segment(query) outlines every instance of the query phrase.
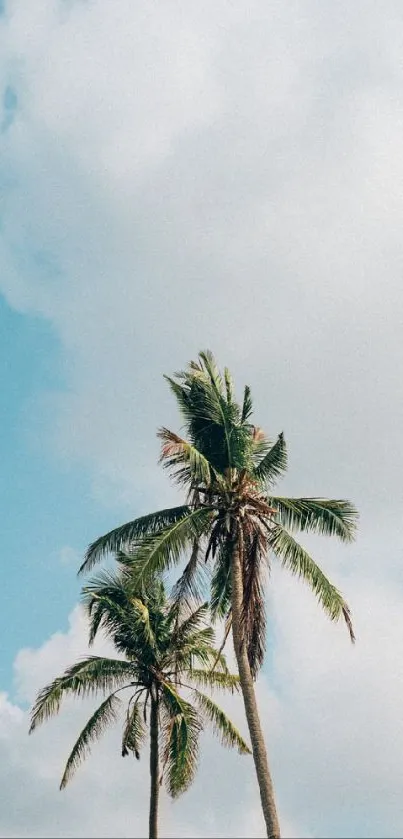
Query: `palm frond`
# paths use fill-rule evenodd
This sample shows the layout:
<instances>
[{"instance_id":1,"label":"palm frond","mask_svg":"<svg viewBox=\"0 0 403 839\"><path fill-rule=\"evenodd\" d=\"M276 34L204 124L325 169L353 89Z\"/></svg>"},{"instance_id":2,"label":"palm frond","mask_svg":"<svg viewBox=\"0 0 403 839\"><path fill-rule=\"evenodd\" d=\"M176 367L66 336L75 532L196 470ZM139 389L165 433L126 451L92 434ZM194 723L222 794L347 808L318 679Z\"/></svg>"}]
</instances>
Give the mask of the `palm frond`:
<instances>
[{"instance_id":1,"label":"palm frond","mask_svg":"<svg viewBox=\"0 0 403 839\"><path fill-rule=\"evenodd\" d=\"M350 542L355 538L358 515L356 508L347 500L333 500L322 498L287 498L270 496L266 501L277 510L277 521L286 528L293 531L310 532L330 536L336 536L344 542Z\"/></svg>"},{"instance_id":2,"label":"palm frond","mask_svg":"<svg viewBox=\"0 0 403 839\"><path fill-rule=\"evenodd\" d=\"M214 671L218 663L224 659L223 652L228 639L229 634L232 628L232 608L230 608L226 617L224 635L219 649L217 653L212 667L210 672Z\"/></svg>"},{"instance_id":3,"label":"palm frond","mask_svg":"<svg viewBox=\"0 0 403 839\"><path fill-rule=\"evenodd\" d=\"M250 456L250 460L248 464L251 473L255 474L254 471L256 468L273 446L273 442L269 439L261 428L257 426L252 426L251 429Z\"/></svg>"},{"instance_id":4,"label":"palm frond","mask_svg":"<svg viewBox=\"0 0 403 839\"><path fill-rule=\"evenodd\" d=\"M212 725L214 733L218 735L223 745L230 747L236 747L241 754L250 754L250 749L238 730L220 707L209 697L205 694L195 689L193 692L197 703L201 711L206 718Z\"/></svg>"},{"instance_id":5,"label":"palm frond","mask_svg":"<svg viewBox=\"0 0 403 839\"><path fill-rule=\"evenodd\" d=\"M292 573L305 580L312 590L326 613L332 621L338 621L344 619L353 643L355 639L349 607L340 592L328 579L303 547L283 528L278 523L271 532L269 542L274 553L280 560Z\"/></svg>"},{"instance_id":6,"label":"palm frond","mask_svg":"<svg viewBox=\"0 0 403 839\"><path fill-rule=\"evenodd\" d=\"M206 566L200 562L200 543L199 539L195 539L190 558L183 571L173 587L171 594L172 603L179 604L184 603L190 608L202 599L207 587L207 581Z\"/></svg>"},{"instance_id":7,"label":"palm frond","mask_svg":"<svg viewBox=\"0 0 403 839\"><path fill-rule=\"evenodd\" d=\"M186 790L192 782L197 768L199 749L199 734L202 727L200 717L190 703L183 700L171 685L164 683L162 690L162 698L166 718L166 722L163 728L162 735L165 740L164 759L164 774L169 794L175 798Z\"/></svg>"},{"instance_id":8,"label":"palm frond","mask_svg":"<svg viewBox=\"0 0 403 839\"><path fill-rule=\"evenodd\" d=\"M217 396L222 397L224 396L224 389L223 380L211 350L206 350L199 353L199 358L201 359L202 365L208 376L211 384Z\"/></svg>"},{"instance_id":9,"label":"palm frond","mask_svg":"<svg viewBox=\"0 0 403 839\"><path fill-rule=\"evenodd\" d=\"M88 581L81 591L81 601L86 610L89 621L89 645L93 643L101 626L107 630L111 630L113 625L116 629L126 617L128 575L124 569L120 568L118 573L104 570L100 572Z\"/></svg>"},{"instance_id":10,"label":"palm frond","mask_svg":"<svg viewBox=\"0 0 403 839\"><path fill-rule=\"evenodd\" d=\"M208 656L205 648L210 646L213 638L212 630L207 624L208 604L203 604L188 615L188 617L179 621L179 613L177 603L172 606L172 616L176 616L174 627L170 634L170 639L163 662L165 667L173 667L176 674L184 670L192 669L195 657Z\"/></svg>"},{"instance_id":11,"label":"palm frond","mask_svg":"<svg viewBox=\"0 0 403 839\"><path fill-rule=\"evenodd\" d=\"M87 608L89 619L89 643L92 644L100 628L116 643L118 635L122 640L125 634L128 640L128 646L135 647L138 652L143 644L153 646L152 632L148 622L144 623L145 607L139 599L131 596L132 585L126 569L121 569L120 577L126 576L126 586L122 583L104 587L97 587L98 577L82 590L82 601ZM127 649L119 643L119 650L126 654Z\"/></svg>"},{"instance_id":12,"label":"palm frond","mask_svg":"<svg viewBox=\"0 0 403 839\"><path fill-rule=\"evenodd\" d=\"M90 751L92 743L102 735L108 726L117 719L117 715L121 700L112 693L96 710L87 723L76 742L68 759L60 785L60 789L63 789L71 779L81 762L86 758Z\"/></svg>"},{"instance_id":13,"label":"palm frond","mask_svg":"<svg viewBox=\"0 0 403 839\"><path fill-rule=\"evenodd\" d=\"M194 544L195 540L201 537L211 520L212 513L209 508L198 508L190 512L189 511L174 523L154 534L146 537L138 546L134 552L126 556L126 561L139 583L158 573L165 571L178 562L185 551Z\"/></svg>"},{"instance_id":14,"label":"palm frond","mask_svg":"<svg viewBox=\"0 0 403 839\"><path fill-rule=\"evenodd\" d=\"M38 726L59 712L62 700L70 695L82 698L94 695L98 692L104 692L133 683L134 669L130 662L117 659L111 659L95 656L90 656L68 668L62 676L57 678L39 692L31 714L30 734L34 731Z\"/></svg>"},{"instance_id":15,"label":"palm frond","mask_svg":"<svg viewBox=\"0 0 403 839\"><path fill-rule=\"evenodd\" d=\"M189 674L190 680L200 687L206 689L217 689L230 691L232 693L239 690L240 684L238 675L225 672L218 672L214 670L208 671L210 670L192 668Z\"/></svg>"},{"instance_id":16,"label":"palm frond","mask_svg":"<svg viewBox=\"0 0 403 839\"><path fill-rule=\"evenodd\" d=\"M141 637L148 646L155 648L156 646L156 640L154 631L151 625L149 608L139 597L132 597L130 603L136 616L138 616L138 620L136 624L140 625L141 631Z\"/></svg>"},{"instance_id":17,"label":"palm frond","mask_svg":"<svg viewBox=\"0 0 403 839\"><path fill-rule=\"evenodd\" d=\"M267 566L267 536L258 531L250 534L245 534L242 540L243 548L243 560L242 564L243 582L243 598L241 628L251 670L252 678L256 678L259 670L263 663L266 645L266 622L264 572Z\"/></svg>"},{"instance_id":18,"label":"palm frond","mask_svg":"<svg viewBox=\"0 0 403 839\"><path fill-rule=\"evenodd\" d=\"M178 672L190 672L193 668L197 667L211 668L217 657L217 651L214 645L214 631L209 627L196 633L189 637L186 643L176 650L174 660ZM226 670L225 656L219 655L218 659L220 668Z\"/></svg>"},{"instance_id":19,"label":"palm frond","mask_svg":"<svg viewBox=\"0 0 403 839\"><path fill-rule=\"evenodd\" d=\"M190 614L177 625L172 635L172 646L176 646L180 648L182 644L187 642L189 638L194 636L194 633L207 628L208 602L202 604L191 612Z\"/></svg>"},{"instance_id":20,"label":"palm frond","mask_svg":"<svg viewBox=\"0 0 403 839\"><path fill-rule=\"evenodd\" d=\"M186 485L195 482L210 486L212 475L214 471L207 458L193 445L180 437L168 429L163 427L159 431L157 436L162 440L162 446L160 458L160 462L170 473L177 483Z\"/></svg>"},{"instance_id":21,"label":"palm frond","mask_svg":"<svg viewBox=\"0 0 403 839\"><path fill-rule=\"evenodd\" d=\"M141 747L144 740L146 733L144 722L139 706L138 698L130 704L129 703L126 715L125 723L122 736L122 757L127 756L131 751L135 756L139 760Z\"/></svg>"},{"instance_id":22,"label":"palm frond","mask_svg":"<svg viewBox=\"0 0 403 839\"><path fill-rule=\"evenodd\" d=\"M268 485L272 485L283 475L287 468L287 451L283 433L281 433L277 440L256 466L255 471L255 476L262 482Z\"/></svg>"},{"instance_id":23,"label":"palm frond","mask_svg":"<svg viewBox=\"0 0 403 839\"><path fill-rule=\"evenodd\" d=\"M136 629L142 629L141 621L138 614L135 614L132 608L131 615L132 620L128 622L128 611L125 605L121 605L112 599L105 596L97 598L94 594L95 603L91 611L89 626L89 644L92 645L96 636L100 629L115 642L117 635L121 635L124 627L128 631L131 636L135 630L134 624L137 624ZM134 631L130 633L130 625ZM126 652L120 648L120 651Z\"/></svg>"},{"instance_id":24,"label":"palm frond","mask_svg":"<svg viewBox=\"0 0 403 839\"><path fill-rule=\"evenodd\" d=\"M188 389L184 386L180 384L171 377L164 374L164 378L168 383L170 388L177 401L178 407L184 419L188 422L192 417L192 410L190 402ZM174 374L179 378L183 377L183 373Z\"/></svg>"},{"instance_id":25,"label":"palm frond","mask_svg":"<svg viewBox=\"0 0 403 839\"><path fill-rule=\"evenodd\" d=\"M172 638L172 646L175 645L176 655L180 657L185 653L195 655L209 655L210 648L213 648L214 638L214 631L211 626L206 625L192 632L188 631L185 638L182 636L178 644L177 637ZM203 652L207 650L207 653Z\"/></svg>"},{"instance_id":26,"label":"palm frond","mask_svg":"<svg viewBox=\"0 0 403 839\"><path fill-rule=\"evenodd\" d=\"M224 618L228 612L231 602L231 546L227 540L220 543L214 566L211 582L210 605L211 613L213 621Z\"/></svg>"},{"instance_id":27,"label":"palm frond","mask_svg":"<svg viewBox=\"0 0 403 839\"><path fill-rule=\"evenodd\" d=\"M247 384L244 389L244 394L241 415L241 422L246 423L250 418L253 412L253 405L250 387Z\"/></svg>"},{"instance_id":28,"label":"palm frond","mask_svg":"<svg viewBox=\"0 0 403 839\"><path fill-rule=\"evenodd\" d=\"M233 403L234 399L234 384L233 379L229 370L226 366L224 369L224 377L226 392L227 403L229 404Z\"/></svg>"},{"instance_id":29,"label":"palm frond","mask_svg":"<svg viewBox=\"0 0 403 839\"><path fill-rule=\"evenodd\" d=\"M116 553L122 549L128 549L139 540L150 534L155 533L173 524L184 517L190 511L187 505L163 510L138 518L119 527L99 538L89 546L86 552L84 561L79 570L79 574L88 572L95 564L108 554Z\"/></svg>"}]
</instances>

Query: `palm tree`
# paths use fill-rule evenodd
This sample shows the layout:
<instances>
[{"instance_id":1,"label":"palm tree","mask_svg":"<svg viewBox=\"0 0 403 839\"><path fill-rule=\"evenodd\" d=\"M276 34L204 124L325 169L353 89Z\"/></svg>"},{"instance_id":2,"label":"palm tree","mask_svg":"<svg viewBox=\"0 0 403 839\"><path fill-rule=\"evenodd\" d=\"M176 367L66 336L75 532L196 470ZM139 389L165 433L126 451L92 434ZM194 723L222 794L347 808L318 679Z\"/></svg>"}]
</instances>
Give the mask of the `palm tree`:
<instances>
[{"instance_id":1,"label":"palm tree","mask_svg":"<svg viewBox=\"0 0 403 839\"><path fill-rule=\"evenodd\" d=\"M354 637L349 609L343 597L293 535L296 530L334 536L347 543L354 538L357 512L349 501L320 498L287 498L273 495L274 485L287 468L286 444L282 433L273 443L251 421L253 406L249 387L245 387L242 404L236 401L231 377L227 368L221 376L211 353L205 352L183 372L166 378L177 400L185 424L186 440L165 428L158 433L162 441L161 462L187 491L186 504L136 519L99 538L89 547L81 570L87 569L109 552L125 550L138 577L144 581L150 574L169 568L188 552L189 560L175 587L174 596L188 600L200 594L200 572L210 565L211 575L211 609L214 617L226 617L228 634L231 628L267 833L273 839L280 836L273 786L257 706L253 684L264 658L266 636L265 595L265 574L272 556L310 586L331 621L345 620L352 641Z\"/></svg>"},{"instance_id":2,"label":"palm tree","mask_svg":"<svg viewBox=\"0 0 403 839\"><path fill-rule=\"evenodd\" d=\"M91 716L78 738L67 761L60 787L65 788L79 765L89 752L92 744L118 716L123 704L119 694L127 698L121 745L122 757L132 752L138 760L148 726L150 743L150 780L149 838L155 839L158 835L158 805L160 784L164 781L170 795L176 797L187 789L193 780L197 766L199 735L205 723L211 724L225 746L236 746L242 754L250 751L241 735L219 706L201 688L238 690L240 680L228 671L224 656L214 648L214 632L207 623L208 607L206 603L193 610L168 601L161 581L155 578L149 581L146 590L135 589L130 572L122 566L118 574L102 573L85 587L83 593L89 619L89 643L93 642L101 628L111 640L120 658L90 656L68 668L63 675L40 691L33 709L30 733L48 718L58 713L62 700L69 696L84 698L101 693L108 695ZM212 665L217 662L218 668L212 671Z\"/></svg>"}]
</instances>

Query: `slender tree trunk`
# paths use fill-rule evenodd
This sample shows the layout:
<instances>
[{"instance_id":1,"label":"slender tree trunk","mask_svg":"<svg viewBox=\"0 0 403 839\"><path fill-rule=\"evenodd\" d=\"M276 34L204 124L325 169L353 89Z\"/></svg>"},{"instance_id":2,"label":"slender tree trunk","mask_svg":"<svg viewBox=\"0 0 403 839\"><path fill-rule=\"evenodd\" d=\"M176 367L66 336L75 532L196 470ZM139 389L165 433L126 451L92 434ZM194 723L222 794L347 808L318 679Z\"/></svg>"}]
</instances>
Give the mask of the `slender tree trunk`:
<instances>
[{"instance_id":1,"label":"slender tree trunk","mask_svg":"<svg viewBox=\"0 0 403 839\"><path fill-rule=\"evenodd\" d=\"M150 777L151 781L150 790L149 834L149 839L158 839L158 811L159 789L159 761L158 738L158 694L154 697L151 691L150 737Z\"/></svg>"},{"instance_id":2,"label":"slender tree trunk","mask_svg":"<svg viewBox=\"0 0 403 839\"><path fill-rule=\"evenodd\" d=\"M269 769L266 748L260 722L253 682L246 649L242 639L241 617L242 613L243 591L242 571L239 547L235 541L233 549L231 578L232 584L232 626L234 646L248 726L252 747L253 755L260 793L262 808L269 839L280 839L280 830L276 808L273 785Z\"/></svg>"}]
</instances>

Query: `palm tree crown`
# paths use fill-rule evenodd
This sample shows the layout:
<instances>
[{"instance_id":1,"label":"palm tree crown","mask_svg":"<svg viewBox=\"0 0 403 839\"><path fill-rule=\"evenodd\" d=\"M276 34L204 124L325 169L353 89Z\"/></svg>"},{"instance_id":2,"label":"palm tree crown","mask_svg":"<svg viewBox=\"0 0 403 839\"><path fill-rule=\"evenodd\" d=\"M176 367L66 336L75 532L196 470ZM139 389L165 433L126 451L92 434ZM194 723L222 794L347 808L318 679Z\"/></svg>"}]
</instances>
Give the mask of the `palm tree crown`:
<instances>
[{"instance_id":1,"label":"palm tree crown","mask_svg":"<svg viewBox=\"0 0 403 839\"><path fill-rule=\"evenodd\" d=\"M236 403L232 380L228 370L221 376L210 353L200 353L200 362L191 362L188 370L167 379L179 405L185 424L187 440L163 427L159 433L162 442L161 461L177 482L187 489L187 504L145 516L112 531L94 542L89 548L81 570L89 568L107 552L121 550L130 555L132 567L142 579L155 572L165 570L189 552L190 558L174 590L178 596L199 595L206 560L211 569L211 606L214 617L229 617L231 598L231 558L234 539L242 542L243 572L243 627L252 673L256 674L263 660L265 643L264 575L273 554L287 568L307 582L331 620L345 619L352 641L354 637L349 608L343 597L293 535L296 530L333 536L347 542L354 538L357 513L349 501L320 498L287 498L273 495L274 485L287 469L287 452L283 433L273 443L251 421L253 406L249 387L245 387L242 404Z\"/></svg>"},{"instance_id":2,"label":"palm tree crown","mask_svg":"<svg viewBox=\"0 0 403 839\"><path fill-rule=\"evenodd\" d=\"M163 779L171 796L176 797L190 785L196 772L200 733L205 723L209 723L225 745L236 746L241 753L249 752L248 747L238 731L225 714L203 689L239 689L239 678L229 673L224 656L215 650L213 629L207 624L208 607L204 604L193 610L167 599L163 583L158 579L149 580L146 590L135 586L130 572L122 565L117 573L102 573L83 588L83 599L89 618L89 642L93 642L101 629L112 641L120 658L90 656L73 665L40 692L32 712L31 732L48 718L58 713L63 698L70 695L83 698L99 694L107 694L80 734L68 759L60 786L65 787L81 762L87 755L93 743L124 708L121 747L122 757L132 753L138 758L155 710L154 720L159 743L154 767L158 772L157 785ZM123 707L119 693L126 699Z\"/></svg>"}]
</instances>

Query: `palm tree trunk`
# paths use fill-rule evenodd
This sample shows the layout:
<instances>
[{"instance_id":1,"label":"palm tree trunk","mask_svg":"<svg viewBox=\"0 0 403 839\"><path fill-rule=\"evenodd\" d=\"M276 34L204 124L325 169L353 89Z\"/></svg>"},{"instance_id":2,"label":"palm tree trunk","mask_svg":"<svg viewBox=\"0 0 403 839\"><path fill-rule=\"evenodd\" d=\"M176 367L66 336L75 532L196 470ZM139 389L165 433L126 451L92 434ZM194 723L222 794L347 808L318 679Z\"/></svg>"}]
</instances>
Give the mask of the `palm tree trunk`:
<instances>
[{"instance_id":1,"label":"palm tree trunk","mask_svg":"<svg viewBox=\"0 0 403 839\"><path fill-rule=\"evenodd\" d=\"M260 793L262 808L269 839L279 839L280 831L274 795L274 789L269 769L266 748L260 722L253 682L246 649L243 641L241 624L243 593L242 568L239 547L235 541L233 549L231 574L232 590L232 627L234 647L237 662L247 721L252 747L253 755Z\"/></svg>"},{"instance_id":2,"label":"palm tree trunk","mask_svg":"<svg viewBox=\"0 0 403 839\"><path fill-rule=\"evenodd\" d=\"M150 791L149 833L149 839L158 839L158 811L159 789L159 761L158 738L158 692L154 698L152 691L151 694L150 734L150 776L151 780Z\"/></svg>"}]
</instances>

